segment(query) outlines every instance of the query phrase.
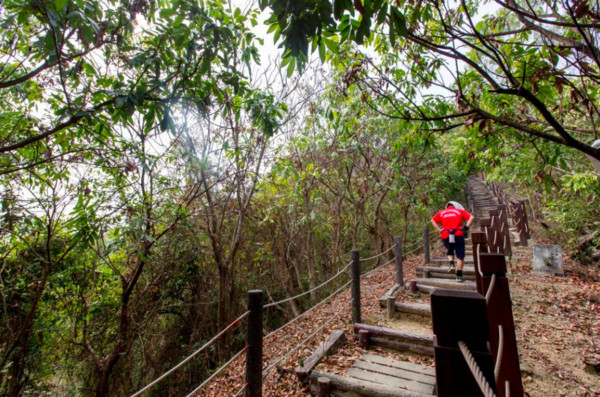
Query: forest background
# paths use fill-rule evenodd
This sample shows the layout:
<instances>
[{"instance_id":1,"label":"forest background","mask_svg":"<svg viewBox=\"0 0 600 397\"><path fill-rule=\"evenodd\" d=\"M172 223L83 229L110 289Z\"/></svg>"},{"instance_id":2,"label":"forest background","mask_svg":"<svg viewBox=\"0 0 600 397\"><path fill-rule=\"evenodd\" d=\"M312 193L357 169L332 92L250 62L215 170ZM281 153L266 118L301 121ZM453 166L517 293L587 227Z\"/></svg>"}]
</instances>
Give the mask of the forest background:
<instances>
[{"instance_id":1,"label":"forest background","mask_svg":"<svg viewBox=\"0 0 600 397\"><path fill-rule=\"evenodd\" d=\"M450 199L461 199L463 184L470 173L484 171L489 179L512 183L520 189L535 222L544 225L547 234L591 266L600 256L600 182L588 156L600 159L600 150L591 145L599 136L600 51L598 47L599 9L593 2L498 1L493 2L265 0L237 7L225 1L5 0L0 3L0 195L0 395L129 395L194 351L245 310L247 289L263 288L270 302L293 296L326 280L348 261L351 248L375 254L387 249L396 235L407 248L417 243L431 215ZM148 394L155 396L189 391L244 344L242 333L228 336ZM316 292L286 308L274 307L267 312L266 327L272 330L319 299ZM283 58L268 59L263 48L279 44ZM268 34L261 38L254 33L267 17Z\"/></svg>"}]
</instances>

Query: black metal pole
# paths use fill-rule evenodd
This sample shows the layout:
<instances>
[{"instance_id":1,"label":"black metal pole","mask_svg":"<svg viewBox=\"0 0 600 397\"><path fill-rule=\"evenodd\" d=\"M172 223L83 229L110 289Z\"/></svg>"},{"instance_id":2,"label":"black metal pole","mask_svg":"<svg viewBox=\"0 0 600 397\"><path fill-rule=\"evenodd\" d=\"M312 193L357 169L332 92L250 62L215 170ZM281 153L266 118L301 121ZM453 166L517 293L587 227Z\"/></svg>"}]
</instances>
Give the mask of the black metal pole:
<instances>
[{"instance_id":1,"label":"black metal pole","mask_svg":"<svg viewBox=\"0 0 600 397\"><path fill-rule=\"evenodd\" d=\"M396 278L396 283L400 286L404 286L403 275L403 270L402 247L402 239L398 236L394 237L395 250L395 254Z\"/></svg>"},{"instance_id":2,"label":"black metal pole","mask_svg":"<svg viewBox=\"0 0 600 397\"><path fill-rule=\"evenodd\" d=\"M246 379L247 385L245 397L262 397L262 359L263 341L262 337L263 333L263 290L250 290L248 293L248 309L250 312L248 317L247 340L248 348L246 356Z\"/></svg>"},{"instance_id":3,"label":"black metal pole","mask_svg":"<svg viewBox=\"0 0 600 397\"><path fill-rule=\"evenodd\" d=\"M353 323L361 323L361 313L360 290L360 256L358 250L351 250L351 256L352 290L351 288L352 296L352 319Z\"/></svg>"}]
</instances>

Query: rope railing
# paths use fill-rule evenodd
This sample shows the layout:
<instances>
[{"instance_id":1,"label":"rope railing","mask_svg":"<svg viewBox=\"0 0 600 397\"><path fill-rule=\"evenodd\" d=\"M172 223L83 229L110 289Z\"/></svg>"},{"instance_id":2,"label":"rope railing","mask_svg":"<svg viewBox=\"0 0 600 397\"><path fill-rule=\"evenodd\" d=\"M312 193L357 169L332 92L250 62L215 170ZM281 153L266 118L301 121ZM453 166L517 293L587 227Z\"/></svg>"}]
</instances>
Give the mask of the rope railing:
<instances>
[{"instance_id":1,"label":"rope railing","mask_svg":"<svg viewBox=\"0 0 600 397\"><path fill-rule=\"evenodd\" d=\"M370 270L365 272L366 273L361 274L361 277L365 276L365 277L370 275L379 269L390 264L396 260L395 256L394 258L383 264L377 266Z\"/></svg>"},{"instance_id":2,"label":"rope railing","mask_svg":"<svg viewBox=\"0 0 600 397\"><path fill-rule=\"evenodd\" d=\"M502 367L502 361L504 350L504 334L502 325L498 325L499 336L498 351L497 353L496 362L494 370L494 374L496 382L499 380L501 365Z\"/></svg>"},{"instance_id":3,"label":"rope railing","mask_svg":"<svg viewBox=\"0 0 600 397\"><path fill-rule=\"evenodd\" d=\"M486 292L485 299L487 304L488 302L489 304L490 299L496 283L496 274L493 274L490 281L490 284Z\"/></svg>"},{"instance_id":4,"label":"rope railing","mask_svg":"<svg viewBox=\"0 0 600 397\"><path fill-rule=\"evenodd\" d=\"M335 279L350 267L352 263L349 263L333 276L329 279L317 286L311 289L297 295L275 302L270 303L263 306L263 308L267 308L279 305L296 299L309 294L321 288L329 283Z\"/></svg>"},{"instance_id":5,"label":"rope railing","mask_svg":"<svg viewBox=\"0 0 600 397\"><path fill-rule=\"evenodd\" d=\"M238 396L243 392L245 391L248 385L248 382L245 382L243 386L233 395L233 397L237 397Z\"/></svg>"},{"instance_id":6,"label":"rope railing","mask_svg":"<svg viewBox=\"0 0 600 397\"><path fill-rule=\"evenodd\" d=\"M506 253L497 250L488 239L490 233L475 233L476 238L473 247L473 252L476 264L477 290L485 303L485 311L475 323L482 321L489 330L489 349L492 358L488 367L480 363L482 369L486 369L486 379L495 382L495 391L500 397L512 394L516 396L523 396L523 390L522 381L517 350L517 346L508 281L506 277Z\"/></svg>"},{"instance_id":7,"label":"rope railing","mask_svg":"<svg viewBox=\"0 0 600 397\"><path fill-rule=\"evenodd\" d=\"M244 384L236 391L235 396L240 395L245 391L251 395L260 395L262 379L271 370L303 346L342 314L347 309L345 305L323 324L316 329L286 353L275 360L262 369L262 346L263 342L292 324L304 318L329 301L352 284L350 304L352 308L352 322L360 322L360 305L355 304L361 300L359 284L362 277L366 277L383 267L396 261L397 268L396 277L401 277L402 271L402 260L398 257L401 253L402 259L423 248L427 242L427 236L436 234L435 230L433 233L425 233L423 241L411 246L408 252L402 254L400 237L395 237L395 242L386 250L377 255L361 259L357 250L352 250L352 261L344 266L332 276L318 285L308 290L293 296L274 302L262 304L263 294L262 290L255 290L249 291L249 310L214 337L207 344L139 392L130 397L137 397L150 388L168 376L206 348L243 318L249 314L248 327L247 346L235 355L192 391L187 397L194 395L221 373L237 358L246 351L246 379ZM351 275L352 279L346 282L322 300L276 329L263 336L263 310L295 300L312 293L324 287L338 279L344 273ZM361 274L360 269L360 263L383 256L395 249L395 254L393 258ZM350 266L352 272L347 272ZM387 282L393 274L384 281ZM357 311L358 316L354 316Z\"/></svg>"},{"instance_id":8,"label":"rope railing","mask_svg":"<svg viewBox=\"0 0 600 397\"><path fill-rule=\"evenodd\" d=\"M218 369L208 378L204 381L196 388L190 393L185 397L191 397L199 391L214 378L219 374L249 348L249 345L247 345L237 353Z\"/></svg>"},{"instance_id":9,"label":"rope railing","mask_svg":"<svg viewBox=\"0 0 600 397\"><path fill-rule=\"evenodd\" d=\"M279 331L297 321L325 303L331 298L340 292L349 285L350 285L351 281L349 281L343 285L331 294L315 305L286 323L280 327L271 332L264 337L265 340L270 337Z\"/></svg>"},{"instance_id":10,"label":"rope railing","mask_svg":"<svg viewBox=\"0 0 600 397\"><path fill-rule=\"evenodd\" d=\"M420 250L421 249L423 245L421 244L416 248L411 251L407 252L408 253L403 253L402 257L403 259L416 252Z\"/></svg>"},{"instance_id":11,"label":"rope railing","mask_svg":"<svg viewBox=\"0 0 600 397\"><path fill-rule=\"evenodd\" d=\"M496 395L486 379L473 356L470 351L467 345L462 341L458 341L458 345L461 352L464 358L476 381L485 397L496 397Z\"/></svg>"},{"instance_id":12,"label":"rope railing","mask_svg":"<svg viewBox=\"0 0 600 397\"><path fill-rule=\"evenodd\" d=\"M296 351L325 328L343 312L343 311L348 308L342 307L335 315L328 320L321 326L318 328L307 337L299 343L292 349L278 359L263 370L263 377L269 371Z\"/></svg>"},{"instance_id":13,"label":"rope railing","mask_svg":"<svg viewBox=\"0 0 600 397\"><path fill-rule=\"evenodd\" d=\"M376 255L366 258L361 258L360 261L362 262L378 258L384 255L390 251L395 248L395 244L394 244L386 250Z\"/></svg>"},{"instance_id":14,"label":"rope railing","mask_svg":"<svg viewBox=\"0 0 600 397\"><path fill-rule=\"evenodd\" d=\"M137 392L131 395L131 397L137 397L141 395L169 376L170 375L185 364L203 351L213 343L224 334L231 329L249 314L249 311L246 311L206 343L201 347L165 373Z\"/></svg>"}]
</instances>

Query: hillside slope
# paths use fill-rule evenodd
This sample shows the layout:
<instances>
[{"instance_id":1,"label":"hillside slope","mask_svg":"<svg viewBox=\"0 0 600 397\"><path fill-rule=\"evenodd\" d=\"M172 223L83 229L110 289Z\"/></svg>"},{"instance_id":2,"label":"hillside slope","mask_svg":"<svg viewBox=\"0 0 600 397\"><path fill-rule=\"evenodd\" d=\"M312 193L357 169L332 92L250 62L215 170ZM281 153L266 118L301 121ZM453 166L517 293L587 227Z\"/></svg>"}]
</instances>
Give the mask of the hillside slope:
<instances>
[{"instance_id":1,"label":"hillside slope","mask_svg":"<svg viewBox=\"0 0 600 397\"><path fill-rule=\"evenodd\" d=\"M510 262L510 285L513 302L519 353L526 395L533 397L562 396L600 396L600 366L592 364L600 364L600 280L598 269L586 269L579 266L565 255L565 277L535 276L532 271L532 257L530 248L519 248ZM349 291L343 291L330 304L326 304L265 342L265 365L275 357L286 354L322 324L332 320L332 316L339 314L325 329L296 351L292 353L264 378L264 396L309 396L307 389L297 381L293 371L333 329L343 329L348 337L352 335L350 324ZM363 280L363 322L391 327L385 316L384 310L379 308L377 299L394 283L394 268L388 264ZM198 396L217 396L234 395L243 384L244 362L240 359ZM334 355L326 359L321 365L331 372L342 374L364 351L358 347L352 337L348 343ZM393 326L420 332L430 332L430 325L416 320L393 320ZM422 263L422 257L414 256L405 261L406 278L415 277L415 267ZM416 362L431 363L430 359L406 354L377 350L380 353ZM397 300L428 302L428 296L421 294L414 297L403 292Z\"/></svg>"}]
</instances>

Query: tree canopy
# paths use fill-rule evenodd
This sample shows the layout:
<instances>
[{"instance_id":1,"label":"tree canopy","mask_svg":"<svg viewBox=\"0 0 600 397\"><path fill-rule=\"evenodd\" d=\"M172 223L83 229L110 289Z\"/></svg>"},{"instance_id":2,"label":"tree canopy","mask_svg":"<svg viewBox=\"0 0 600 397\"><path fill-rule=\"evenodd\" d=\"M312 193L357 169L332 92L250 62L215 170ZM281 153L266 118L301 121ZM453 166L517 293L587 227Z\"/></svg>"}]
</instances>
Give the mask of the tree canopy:
<instances>
[{"instance_id":1,"label":"tree canopy","mask_svg":"<svg viewBox=\"0 0 600 397\"><path fill-rule=\"evenodd\" d=\"M329 58L336 62L348 62L338 56L343 43L349 41L370 46L379 55L347 65L350 70L347 77L349 81L359 83L372 93L367 102L376 109L385 101L393 106L389 116L417 122L419 130L445 132L462 126L479 129L482 137L492 135L532 142L542 139L573 148L595 158L600 158L600 149L590 146L598 136L598 77L600 62L597 31L600 23L598 5L585 1L566 2L526 1L453 1L309 0L293 2L282 0L261 0L260 6L271 10L270 26L276 40L280 41L291 70L296 64L300 69L311 51L317 51L322 59Z\"/></svg>"},{"instance_id":2,"label":"tree canopy","mask_svg":"<svg viewBox=\"0 0 600 397\"><path fill-rule=\"evenodd\" d=\"M589 237L579 251L584 261L598 254L600 182L583 153L600 158L590 143L598 137L597 6L581 1L573 4L497 2L262 0L243 9L223 0L186 1L118 0L6 0L0 4L0 281L0 395L18 396L26 394L91 395L130 395L207 342L245 310L244 292L261 287L272 302L306 292L338 272L353 248L376 254L387 250L396 235L406 247L416 245L430 216L448 199L462 200L462 185L469 173L484 170L490 179L516 182L541 221L573 233L571 247L579 234ZM188 393L244 345L242 333L236 329L149 393L159 395ZM269 308L264 325L274 330L343 283L280 306ZM283 60L269 64L262 50L271 37L285 48ZM257 37L255 28L264 19L259 7L268 10L268 37ZM312 51L328 64L309 59Z\"/></svg>"}]
</instances>

